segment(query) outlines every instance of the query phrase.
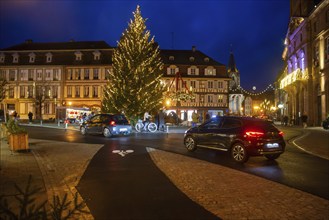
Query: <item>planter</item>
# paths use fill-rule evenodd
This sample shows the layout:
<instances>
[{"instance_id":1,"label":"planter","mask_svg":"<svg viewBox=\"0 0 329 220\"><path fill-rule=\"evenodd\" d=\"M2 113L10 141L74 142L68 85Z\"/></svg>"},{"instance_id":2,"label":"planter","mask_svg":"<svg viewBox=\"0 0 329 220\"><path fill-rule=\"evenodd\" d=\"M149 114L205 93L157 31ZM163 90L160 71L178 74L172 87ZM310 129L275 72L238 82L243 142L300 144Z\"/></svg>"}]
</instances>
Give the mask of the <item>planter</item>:
<instances>
[{"instance_id":1,"label":"planter","mask_svg":"<svg viewBox=\"0 0 329 220\"><path fill-rule=\"evenodd\" d=\"M28 134L23 133L21 134L13 134L9 133L8 137L8 141L10 149L10 150L15 151L26 150L24 151L29 150L28 139Z\"/></svg>"}]
</instances>

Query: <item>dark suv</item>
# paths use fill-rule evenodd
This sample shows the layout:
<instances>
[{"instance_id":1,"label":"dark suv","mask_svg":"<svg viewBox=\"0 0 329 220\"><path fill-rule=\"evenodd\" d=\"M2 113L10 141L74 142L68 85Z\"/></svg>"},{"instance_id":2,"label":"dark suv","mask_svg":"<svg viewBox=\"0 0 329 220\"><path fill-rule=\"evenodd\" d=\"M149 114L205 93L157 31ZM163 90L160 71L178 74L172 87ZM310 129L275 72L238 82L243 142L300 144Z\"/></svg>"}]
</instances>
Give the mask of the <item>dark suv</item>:
<instances>
[{"instance_id":1,"label":"dark suv","mask_svg":"<svg viewBox=\"0 0 329 220\"><path fill-rule=\"evenodd\" d=\"M246 162L250 156L258 156L262 155L271 160L277 159L285 150L285 142L283 138L283 133L276 128L271 122L265 120L248 117L218 116L209 120L197 127L191 128L185 132L184 140L184 144L189 151L193 151L197 149L197 147L201 147L230 152L232 159L237 162L242 163Z\"/></svg>"},{"instance_id":2,"label":"dark suv","mask_svg":"<svg viewBox=\"0 0 329 220\"><path fill-rule=\"evenodd\" d=\"M132 128L129 122L124 115L120 114L96 114L88 120L82 123L80 127L80 131L82 135L91 134L102 134L106 137L110 137L114 135L127 135L131 134L132 130Z\"/></svg>"}]
</instances>

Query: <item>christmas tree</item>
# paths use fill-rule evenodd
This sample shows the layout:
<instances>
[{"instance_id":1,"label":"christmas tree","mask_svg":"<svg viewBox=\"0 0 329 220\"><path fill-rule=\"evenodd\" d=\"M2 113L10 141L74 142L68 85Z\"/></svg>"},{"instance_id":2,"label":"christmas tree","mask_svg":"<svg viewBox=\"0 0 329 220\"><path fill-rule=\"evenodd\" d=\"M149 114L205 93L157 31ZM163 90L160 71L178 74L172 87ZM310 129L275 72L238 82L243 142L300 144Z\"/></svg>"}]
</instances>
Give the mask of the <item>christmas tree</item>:
<instances>
[{"instance_id":1,"label":"christmas tree","mask_svg":"<svg viewBox=\"0 0 329 220\"><path fill-rule=\"evenodd\" d=\"M163 64L159 54L159 47L154 41L154 37L150 38L150 32L146 29L145 20L141 15L140 7L138 5L136 11L133 13L134 19L130 21L128 27L124 32L114 52L112 60L113 62L113 70L109 72L109 80L107 84L104 88L104 96L102 104L103 111L108 112L123 112L128 118L132 119L137 117L141 118L142 115L147 111L152 113L158 110L162 106L164 88L160 80L162 75L161 72Z\"/></svg>"}]
</instances>

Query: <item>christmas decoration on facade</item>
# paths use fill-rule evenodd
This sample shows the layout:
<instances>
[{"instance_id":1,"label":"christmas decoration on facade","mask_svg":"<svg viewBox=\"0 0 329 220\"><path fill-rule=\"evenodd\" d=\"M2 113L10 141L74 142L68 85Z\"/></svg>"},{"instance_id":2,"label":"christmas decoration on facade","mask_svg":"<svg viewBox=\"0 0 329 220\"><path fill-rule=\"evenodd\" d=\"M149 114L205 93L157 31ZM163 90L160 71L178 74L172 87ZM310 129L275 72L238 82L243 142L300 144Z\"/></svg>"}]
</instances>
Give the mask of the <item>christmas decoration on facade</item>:
<instances>
[{"instance_id":1,"label":"christmas decoration on facade","mask_svg":"<svg viewBox=\"0 0 329 220\"><path fill-rule=\"evenodd\" d=\"M165 92L165 96L167 100L176 101L176 102L185 101L183 102L190 100L195 99L195 96L193 92L192 88L187 88L186 83L182 78L180 72L177 72L175 77L171 82L168 87L167 91Z\"/></svg>"}]
</instances>

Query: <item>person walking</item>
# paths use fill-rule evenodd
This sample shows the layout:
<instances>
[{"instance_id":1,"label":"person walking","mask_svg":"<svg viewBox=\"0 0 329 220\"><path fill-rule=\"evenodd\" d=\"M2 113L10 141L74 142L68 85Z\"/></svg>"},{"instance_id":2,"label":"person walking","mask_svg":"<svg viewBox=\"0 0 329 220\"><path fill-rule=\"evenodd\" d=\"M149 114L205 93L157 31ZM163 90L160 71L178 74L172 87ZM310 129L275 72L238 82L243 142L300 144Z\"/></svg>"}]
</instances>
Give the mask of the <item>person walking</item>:
<instances>
[{"instance_id":1,"label":"person walking","mask_svg":"<svg viewBox=\"0 0 329 220\"><path fill-rule=\"evenodd\" d=\"M301 119L303 127L304 128L308 127L307 126L307 121L308 117L305 113L301 116Z\"/></svg>"},{"instance_id":2,"label":"person walking","mask_svg":"<svg viewBox=\"0 0 329 220\"><path fill-rule=\"evenodd\" d=\"M34 113L30 112L28 113L29 123L30 125L32 122L33 114Z\"/></svg>"},{"instance_id":3,"label":"person walking","mask_svg":"<svg viewBox=\"0 0 329 220\"><path fill-rule=\"evenodd\" d=\"M198 122L198 118L199 118L195 110L194 111L192 114L192 127L195 127L196 126Z\"/></svg>"}]
</instances>

